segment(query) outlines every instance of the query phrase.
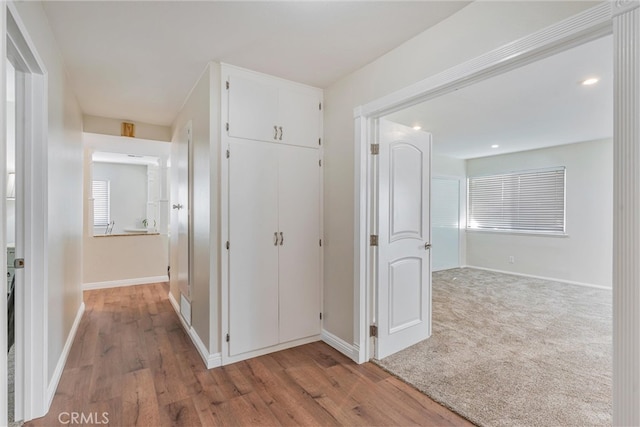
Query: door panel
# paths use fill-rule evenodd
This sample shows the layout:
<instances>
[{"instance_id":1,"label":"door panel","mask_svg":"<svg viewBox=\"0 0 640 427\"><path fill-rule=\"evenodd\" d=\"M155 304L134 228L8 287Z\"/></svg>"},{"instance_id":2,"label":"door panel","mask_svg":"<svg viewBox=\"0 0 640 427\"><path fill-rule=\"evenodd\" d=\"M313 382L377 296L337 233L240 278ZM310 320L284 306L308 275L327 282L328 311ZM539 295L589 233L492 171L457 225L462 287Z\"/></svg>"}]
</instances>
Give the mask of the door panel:
<instances>
[{"instance_id":1,"label":"door panel","mask_svg":"<svg viewBox=\"0 0 640 427\"><path fill-rule=\"evenodd\" d=\"M423 153L413 145L401 143L397 143L390 146L391 170L389 176L390 193L391 202L389 206L391 211L390 216L391 223L389 236L390 241L394 241L412 237L418 239L424 239L423 209L422 190L424 184L422 180L424 175L423 164L424 164Z\"/></svg>"},{"instance_id":2,"label":"door panel","mask_svg":"<svg viewBox=\"0 0 640 427\"><path fill-rule=\"evenodd\" d=\"M233 356L279 343L278 329L279 325L278 306L278 248L275 244L274 235L278 230L278 153L276 145L235 139L230 142L229 176L229 325L230 341L229 354Z\"/></svg>"},{"instance_id":3,"label":"door panel","mask_svg":"<svg viewBox=\"0 0 640 427\"><path fill-rule=\"evenodd\" d=\"M280 342L286 342L291 340L320 334L320 248L319 244L320 234L320 172L318 150L312 149L280 145L279 150L279 229L283 234L284 241L280 247L279 275L280 279L279 293L280 305Z\"/></svg>"},{"instance_id":4,"label":"door panel","mask_svg":"<svg viewBox=\"0 0 640 427\"><path fill-rule=\"evenodd\" d=\"M459 200L460 183L458 179L438 178L433 178L432 183L432 241L433 245L432 254L433 271L456 268L460 267L459 254Z\"/></svg>"},{"instance_id":5,"label":"door panel","mask_svg":"<svg viewBox=\"0 0 640 427\"><path fill-rule=\"evenodd\" d=\"M282 142L288 144L312 148L319 148L318 140L320 137L320 120L321 112L319 108L320 98L318 93L300 88L292 87L280 88L279 95L279 117L278 125L283 127L282 138Z\"/></svg>"},{"instance_id":6,"label":"door panel","mask_svg":"<svg viewBox=\"0 0 640 427\"><path fill-rule=\"evenodd\" d=\"M430 166L431 138L430 134L380 119L380 142L378 191L379 211L378 284L377 295L378 333L376 357L381 359L429 337L431 333L431 280L430 253L425 246L430 240Z\"/></svg>"},{"instance_id":7,"label":"door panel","mask_svg":"<svg viewBox=\"0 0 640 427\"><path fill-rule=\"evenodd\" d=\"M278 125L277 117L278 113L278 90L274 85L240 74L234 74L229 77L230 82L228 111L229 117L229 136L241 138L274 142L276 134L274 126Z\"/></svg>"},{"instance_id":8,"label":"door panel","mask_svg":"<svg viewBox=\"0 0 640 427\"><path fill-rule=\"evenodd\" d=\"M389 330L392 334L423 321L421 308L423 283L423 260L419 257L409 257L396 260L390 264L389 271Z\"/></svg>"}]
</instances>

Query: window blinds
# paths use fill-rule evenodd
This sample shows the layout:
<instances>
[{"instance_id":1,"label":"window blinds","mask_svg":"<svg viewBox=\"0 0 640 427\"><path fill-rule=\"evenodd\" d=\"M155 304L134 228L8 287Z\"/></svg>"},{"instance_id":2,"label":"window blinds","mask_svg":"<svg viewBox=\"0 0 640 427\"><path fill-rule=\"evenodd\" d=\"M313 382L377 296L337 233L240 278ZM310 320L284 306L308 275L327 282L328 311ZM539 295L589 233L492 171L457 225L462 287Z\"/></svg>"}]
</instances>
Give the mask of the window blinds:
<instances>
[{"instance_id":1,"label":"window blinds","mask_svg":"<svg viewBox=\"0 0 640 427\"><path fill-rule=\"evenodd\" d=\"M94 201L94 226L107 226L110 221L110 182L105 180L93 180L92 192Z\"/></svg>"},{"instance_id":2,"label":"window blinds","mask_svg":"<svg viewBox=\"0 0 640 427\"><path fill-rule=\"evenodd\" d=\"M467 228L474 229L551 233L565 233L565 167L527 171L496 175L468 177L468 219Z\"/></svg>"}]
</instances>

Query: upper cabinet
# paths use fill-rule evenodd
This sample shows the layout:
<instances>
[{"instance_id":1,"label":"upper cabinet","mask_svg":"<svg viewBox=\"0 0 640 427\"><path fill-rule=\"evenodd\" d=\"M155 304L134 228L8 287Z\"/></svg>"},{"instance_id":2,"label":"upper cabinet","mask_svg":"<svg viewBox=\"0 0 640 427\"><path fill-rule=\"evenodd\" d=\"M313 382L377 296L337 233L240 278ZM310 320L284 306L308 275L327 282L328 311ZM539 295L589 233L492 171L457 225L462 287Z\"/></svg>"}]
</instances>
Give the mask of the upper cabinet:
<instances>
[{"instance_id":1,"label":"upper cabinet","mask_svg":"<svg viewBox=\"0 0 640 427\"><path fill-rule=\"evenodd\" d=\"M228 114L227 123L228 135L232 137L293 145L312 148L318 148L321 142L322 102L322 90L315 88L286 81L254 72L225 65L222 72L226 79L226 85L228 92Z\"/></svg>"}]
</instances>

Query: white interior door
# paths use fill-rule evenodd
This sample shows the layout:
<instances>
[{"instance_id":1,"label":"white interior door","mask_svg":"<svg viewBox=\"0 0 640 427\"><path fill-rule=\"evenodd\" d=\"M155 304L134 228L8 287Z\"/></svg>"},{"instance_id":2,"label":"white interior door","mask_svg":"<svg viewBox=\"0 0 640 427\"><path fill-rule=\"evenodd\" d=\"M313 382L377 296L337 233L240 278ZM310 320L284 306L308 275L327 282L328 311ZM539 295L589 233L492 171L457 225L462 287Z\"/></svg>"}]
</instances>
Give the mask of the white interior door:
<instances>
[{"instance_id":1,"label":"white interior door","mask_svg":"<svg viewBox=\"0 0 640 427\"><path fill-rule=\"evenodd\" d=\"M277 123L278 107L278 91L276 87L258 79L243 75L239 72L234 72L229 78L228 116L229 128L229 136L233 137L267 141L274 141L281 136L278 127L283 125Z\"/></svg>"},{"instance_id":2,"label":"white interior door","mask_svg":"<svg viewBox=\"0 0 640 427\"><path fill-rule=\"evenodd\" d=\"M456 178L434 178L432 180L431 192L432 208L432 270L436 271L454 268L460 267L459 256L460 244L459 240L460 198L460 181Z\"/></svg>"},{"instance_id":3,"label":"white interior door","mask_svg":"<svg viewBox=\"0 0 640 427\"><path fill-rule=\"evenodd\" d=\"M279 342L278 273L278 252L280 239L278 234L278 145L235 139L230 141L229 178L229 308L229 355L233 356L274 345Z\"/></svg>"},{"instance_id":4,"label":"white interior door","mask_svg":"<svg viewBox=\"0 0 640 427\"><path fill-rule=\"evenodd\" d=\"M180 131L180 137L177 143L177 152L173 161L177 170L177 185L176 198L172 203L172 207L175 213L174 217L177 222L177 262L175 274L177 274L179 288L182 295L190 301L190 291L189 269L190 255L189 234L190 222L189 163L189 156L192 137L192 123L188 122L186 126ZM186 319L189 323L191 319Z\"/></svg>"},{"instance_id":5,"label":"white interior door","mask_svg":"<svg viewBox=\"0 0 640 427\"><path fill-rule=\"evenodd\" d=\"M378 263L377 311L378 337L376 344L376 358L381 359L429 337L431 333L431 288L430 235L430 178L431 135L427 133L380 119L380 140L378 188Z\"/></svg>"},{"instance_id":6,"label":"white interior door","mask_svg":"<svg viewBox=\"0 0 640 427\"><path fill-rule=\"evenodd\" d=\"M282 234L279 250L279 293L280 315L279 319L280 343L320 334L320 247L319 243L320 235L320 172L318 150L298 147L281 145L278 149L279 157L279 230Z\"/></svg>"}]
</instances>

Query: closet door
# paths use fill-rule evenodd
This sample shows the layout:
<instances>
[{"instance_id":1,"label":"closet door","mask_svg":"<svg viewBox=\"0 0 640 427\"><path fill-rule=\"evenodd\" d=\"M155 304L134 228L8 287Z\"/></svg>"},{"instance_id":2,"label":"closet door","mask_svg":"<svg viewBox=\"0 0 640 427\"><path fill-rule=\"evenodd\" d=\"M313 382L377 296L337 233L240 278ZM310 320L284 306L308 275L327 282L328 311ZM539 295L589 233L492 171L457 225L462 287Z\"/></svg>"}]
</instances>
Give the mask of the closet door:
<instances>
[{"instance_id":1,"label":"closet door","mask_svg":"<svg viewBox=\"0 0 640 427\"><path fill-rule=\"evenodd\" d=\"M318 334L320 333L320 248L319 244L320 234L320 205L319 182L320 172L318 150L299 147L280 145L279 153L279 228L283 235L283 241L280 247L279 271L280 329L280 342L285 342Z\"/></svg>"},{"instance_id":2,"label":"closet door","mask_svg":"<svg viewBox=\"0 0 640 427\"><path fill-rule=\"evenodd\" d=\"M275 142L280 135L279 130L275 128L278 124L278 91L277 87L264 80L237 72L229 76L228 116L229 129L228 134L232 137Z\"/></svg>"},{"instance_id":3,"label":"closet door","mask_svg":"<svg viewBox=\"0 0 640 427\"><path fill-rule=\"evenodd\" d=\"M274 235L278 230L278 146L254 141L230 140L229 176L229 324L230 344L229 351L232 356L274 345L279 342L278 330L279 326L278 313L278 248Z\"/></svg>"},{"instance_id":4,"label":"closet door","mask_svg":"<svg viewBox=\"0 0 640 427\"><path fill-rule=\"evenodd\" d=\"M279 111L278 124L283 128L281 141L279 136L279 142L306 147L315 148L319 146L321 115L320 104L321 98L319 92L314 90L293 86L281 86L278 97L279 101L278 107Z\"/></svg>"}]
</instances>

